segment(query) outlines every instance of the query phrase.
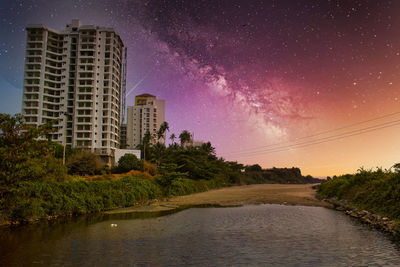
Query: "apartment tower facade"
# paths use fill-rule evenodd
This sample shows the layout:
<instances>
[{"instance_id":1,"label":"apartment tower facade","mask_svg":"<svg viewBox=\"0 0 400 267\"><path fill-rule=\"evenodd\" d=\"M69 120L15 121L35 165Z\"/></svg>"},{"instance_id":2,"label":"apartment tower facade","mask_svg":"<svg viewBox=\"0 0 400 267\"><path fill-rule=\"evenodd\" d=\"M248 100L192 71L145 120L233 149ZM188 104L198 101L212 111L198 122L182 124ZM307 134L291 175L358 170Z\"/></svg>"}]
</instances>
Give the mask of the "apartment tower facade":
<instances>
[{"instance_id":1,"label":"apartment tower facade","mask_svg":"<svg viewBox=\"0 0 400 267\"><path fill-rule=\"evenodd\" d=\"M126 140L126 144L128 149L135 149L141 142L146 133L149 132L151 136L150 142L153 144L157 142L157 133L161 125L165 120L165 100L161 100L156 98L156 96L148 94L143 94L135 97L135 106L128 106L127 111ZM159 142L163 142L166 140L160 139Z\"/></svg>"},{"instance_id":2,"label":"apartment tower facade","mask_svg":"<svg viewBox=\"0 0 400 267\"><path fill-rule=\"evenodd\" d=\"M119 35L111 28L106 28L89 25L81 25L79 20L74 20L61 32L42 25L27 25L27 39L22 108L26 124L37 126L52 120L59 120L55 125L57 131L49 136L53 141L73 147L90 150L100 155L108 161L120 144L120 128L123 54L124 44Z\"/></svg>"}]
</instances>

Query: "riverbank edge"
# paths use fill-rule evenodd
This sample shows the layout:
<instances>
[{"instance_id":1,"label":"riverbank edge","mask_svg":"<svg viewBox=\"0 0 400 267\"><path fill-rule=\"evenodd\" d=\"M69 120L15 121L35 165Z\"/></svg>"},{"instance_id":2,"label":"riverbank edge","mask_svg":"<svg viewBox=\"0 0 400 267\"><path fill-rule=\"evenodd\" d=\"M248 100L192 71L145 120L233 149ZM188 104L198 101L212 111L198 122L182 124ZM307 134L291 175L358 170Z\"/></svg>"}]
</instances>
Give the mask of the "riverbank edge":
<instances>
[{"instance_id":1,"label":"riverbank edge","mask_svg":"<svg viewBox=\"0 0 400 267\"><path fill-rule=\"evenodd\" d=\"M344 200L340 200L337 198L330 198L322 200L332 205L332 208L338 211L344 212L348 216L355 218L364 223L374 228L389 234L395 237L400 237L400 224L395 221L388 218L364 209L360 209Z\"/></svg>"},{"instance_id":2,"label":"riverbank edge","mask_svg":"<svg viewBox=\"0 0 400 267\"><path fill-rule=\"evenodd\" d=\"M207 203L192 204L182 205L168 205L162 204L158 205L154 205L151 203L145 205L128 207L124 208L115 209L107 211L102 212L103 214L110 215L118 214L135 213L144 213L142 212L154 213L168 211L176 211L176 212L192 208L225 208L242 207L248 205L262 205L267 204L276 205L299 206L327 207L329 208L331 206L323 205L306 205L301 203L295 204L284 202L280 203L270 202L261 202L255 201L257 202L252 202L241 204L229 204Z\"/></svg>"},{"instance_id":3,"label":"riverbank edge","mask_svg":"<svg viewBox=\"0 0 400 267\"><path fill-rule=\"evenodd\" d=\"M282 205L290 205L308 206L332 208L334 207L330 204L319 199L316 196L314 184L309 185L312 189L313 193L312 196L298 196L295 198L287 192L280 192L280 198L276 198L276 192L262 192L262 196L259 192L250 192L246 190L259 186L273 185L271 184L260 184L256 185L248 185L225 187L219 188L197 193L181 196L176 196L160 200L158 199L149 200L145 205L127 207L119 209L115 209L102 212L105 214L115 214L149 212L157 212L177 210L200 207L241 207L247 205L275 204ZM244 199L243 196L237 195L237 189L244 192L248 192L249 198ZM219 193L218 196L223 196L228 194L235 197L227 199L223 197L221 198L215 198L215 193ZM288 188L289 191L294 188ZM278 191L283 189L274 189ZM203 196L199 198L200 194Z\"/></svg>"},{"instance_id":4,"label":"riverbank edge","mask_svg":"<svg viewBox=\"0 0 400 267\"><path fill-rule=\"evenodd\" d=\"M153 206L154 201L158 201L158 199L154 199L146 203L142 203L138 205L127 207L121 208L117 208L109 210L93 213L89 213L77 215L70 214L68 215L61 215L49 216L45 218L36 219L22 222L12 222L8 221L0 222L0 229L25 225L29 225L47 221L54 221L58 219L73 218L71 217L85 216L98 214L109 215L113 215L135 213L155 213L170 212L174 213L182 211L187 209L194 208L214 208L237 207L244 205L230 205L208 204L198 204L188 205L170 206L160 205L153 209L149 210L148 208Z\"/></svg>"},{"instance_id":5,"label":"riverbank edge","mask_svg":"<svg viewBox=\"0 0 400 267\"><path fill-rule=\"evenodd\" d=\"M270 200L252 199L251 201L229 202L222 203L214 202L211 200L206 202L190 203L180 203L174 202L174 198L184 197L188 197L204 193L211 192L223 189L248 188L257 186L257 184L252 185L230 186L225 186L209 189L205 191L195 192L190 194L179 196L174 196L149 199L139 202L132 206L114 208L93 213L86 213L78 215L71 214L57 215L40 218L22 222L2 221L0 223L0 227L11 227L21 225L38 223L44 221L52 221L58 219L76 216L95 214L95 213L107 215L130 213L143 213L176 211L178 212L186 209L193 208L218 207L238 207L246 205L271 204L292 205L312 206L329 207L329 204L318 199L314 196L315 203L306 203L299 200L295 201L283 200L275 201ZM259 186L268 185L276 185L274 184L258 184ZM311 184L302 184L305 185L313 185ZM314 192L315 187L312 187Z\"/></svg>"}]
</instances>

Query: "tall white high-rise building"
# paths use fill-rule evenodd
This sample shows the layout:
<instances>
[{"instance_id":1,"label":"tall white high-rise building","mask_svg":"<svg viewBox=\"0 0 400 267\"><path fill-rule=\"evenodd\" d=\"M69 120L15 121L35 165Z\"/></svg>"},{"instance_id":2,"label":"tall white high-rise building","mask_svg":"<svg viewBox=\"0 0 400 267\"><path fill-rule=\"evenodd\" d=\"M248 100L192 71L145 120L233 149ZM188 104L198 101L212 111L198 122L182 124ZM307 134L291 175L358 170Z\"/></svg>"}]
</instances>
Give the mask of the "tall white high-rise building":
<instances>
[{"instance_id":1,"label":"tall white high-rise building","mask_svg":"<svg viewBox=\"0 0 400 267\"><path fill-rule=\"evenodd\" d=\"M27 25L27 39L22 108L22 112L27 124L36 126L51 120L58 120L55 126L58 130L49 137L54 141L68 146L90 150L99 154L108 160L119 146L121 113L121 104L123 56L124 44L119 35L111 28L106 28L89 25L81 25L79 20L72 20L72 23L67 25L65 29L61 31L55 30L43 25Z\"/></svg>"},{"instance_id":2,"label":"tall white high-rise building","mask_svg":"<svg viewBox=\"0 0 400 267\"><path fill-rule=\"evenodd\" d=\"M151 136L150 142L154 144L157 140L157 133L161 125L165 120L165 100L156 99L156 96L148 94L143 94L135 97L135 106L128 106L127 111L127 120L126 133L127 141L126 139L127 148L131 149L135 149L141 142L146 133L149 132ZM159 142L163 142L166 140L160 139Z\"/></svg>"}]
</instances>

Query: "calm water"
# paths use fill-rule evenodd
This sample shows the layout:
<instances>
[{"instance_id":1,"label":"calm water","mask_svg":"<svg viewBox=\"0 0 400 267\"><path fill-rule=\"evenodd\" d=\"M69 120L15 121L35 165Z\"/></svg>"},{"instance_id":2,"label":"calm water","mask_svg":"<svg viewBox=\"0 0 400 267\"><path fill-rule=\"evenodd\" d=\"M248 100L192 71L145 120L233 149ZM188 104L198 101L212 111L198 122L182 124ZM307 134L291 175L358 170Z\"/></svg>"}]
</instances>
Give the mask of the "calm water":
<instances>
[{"instance_id":1,"label":"calm water","mask_svg":"<svg viewBox=\"0 0 400 267\"><path fill-rule=\"evenodd\" d=\"M77 218L72 221L26 226L11 230L7 229L0 230L0 266L184 266L359 266L400 266L400 248L386 236L336 211L318 207L287 206L277 205L258 205L233 208L195 208L158 217L151 215L119 215L110 217L85 217ZM111 223L118 225L111 228Z\"/></svg>"}]
</instances>

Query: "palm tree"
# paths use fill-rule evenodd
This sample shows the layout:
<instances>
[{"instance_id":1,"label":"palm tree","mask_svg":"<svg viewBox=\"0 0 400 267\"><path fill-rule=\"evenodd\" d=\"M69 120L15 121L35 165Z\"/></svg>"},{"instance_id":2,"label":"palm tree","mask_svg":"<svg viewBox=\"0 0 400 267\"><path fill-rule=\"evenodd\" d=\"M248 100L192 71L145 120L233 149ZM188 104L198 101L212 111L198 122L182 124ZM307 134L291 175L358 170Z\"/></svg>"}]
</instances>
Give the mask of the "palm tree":
<instances>
[{"instance_id":1,"label":"palm tree","mask_svg":"<svg viewBox=\"0 0 400 267\"><path fill-rule=\"evenodd\" d=\"M176 136L173 132L170 136L170 138L169 138L172 142L173 145L175 138L176 140Z\"/></svg>"},{"instance_id":2,"label":"palm tree","mask_svg":"<svg viewBox=\"0 0 400 267\"><path fill-rule=\"evenodd\" d=\"M139 146L142 151L142 156L145 161L146 159L146 153L149 154L151 135L149 131L146 131L146 132L143 137L142 142Z\"/></svg>"},{"instance_id":3,"label":"palm tree","mask_svg":"<svg viewBox=\"0 0 400 267\"><path fill-rule=\"evenodd\" d=\"M168 122L164 121L160 126L160 127L157 133L158 140L162 139L160 138L162 137L164 141L165 144L166 139L165 135L167 130L168 132L169 130L169 126Z\"/></svg>"},{"instance_id":4,"label":"palm tree","mask_svg":"<svg viewBox=\"0 0 400 267\"><path fill-rule=\"evenodd\" d=\"M151 137L151 135L149 131L147 130L144 135L142 141L143 144L146 145L150 145Z\"/></svg>"},{"instance_id":5,"label":"palm tree","mask_svg":"<svg viewBox=\"0 0 400 267\"><path fill-rule=\"evenodd\" d=\"M395 172L400 173L400 163L397 163L393 165L392 168L394 168Z\"/></svg>"},{"instance_id":6,"label":"palm tree","mask_svg":"<svg viewBox=\"0 0 400 267\"><path fill-rule=\"evenodd\" d=\"M206 142L208 143L204 143L201 145L201 149L203 149L205 151L209 154L213 154L214 156L215 152L215 148L213 147L212 146L210 142Z\"/></svg>"},{"instance_id":7,"label":"palm tree","mask_svg":"<svg viewBox=\"0 0 400 267\"><path fill-rule=\"evenodd\" d=\"M157 166L159 166L162 159L164 158L165 154L166 147L162 144L160 143L156 143L152 148L151 155L150 159L155 162Z\"/></svg>"},{"instance_id":8,"label":"palm tree","mask_svg":"<svg viewBox=\"0 0 400 267\"><path fill-rule=\"evenodd\" d=\"M190 142L192 138L192 136L190 132L186 130L185 130L179 135L180 143L181 141L181 146L184 146L184 144Z\"/></svg>"}]
</instances>

